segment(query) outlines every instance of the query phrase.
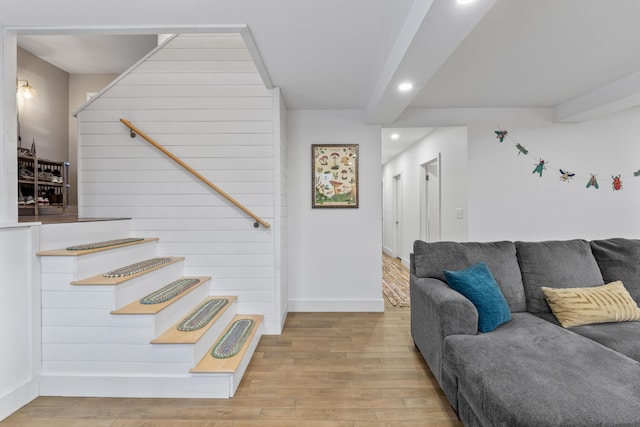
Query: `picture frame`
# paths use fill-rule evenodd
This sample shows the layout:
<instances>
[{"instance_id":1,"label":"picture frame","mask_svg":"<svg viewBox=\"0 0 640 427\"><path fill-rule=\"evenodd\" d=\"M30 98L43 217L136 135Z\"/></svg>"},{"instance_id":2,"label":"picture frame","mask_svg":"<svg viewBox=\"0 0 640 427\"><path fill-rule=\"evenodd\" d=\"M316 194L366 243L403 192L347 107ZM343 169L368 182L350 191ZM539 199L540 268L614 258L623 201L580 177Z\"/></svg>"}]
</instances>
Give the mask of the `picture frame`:
<instances>
[{"instance_id":1,"label":"picture frame","mask_svg":"<svg viewBox=\"0 0 640 427\"><path fill-rule=\"evenodd\" d=\"M359 144L312 144L311 157L312 183L312 208L359 208L359 177L358 160Z\"/></svg>"}]
</instances>

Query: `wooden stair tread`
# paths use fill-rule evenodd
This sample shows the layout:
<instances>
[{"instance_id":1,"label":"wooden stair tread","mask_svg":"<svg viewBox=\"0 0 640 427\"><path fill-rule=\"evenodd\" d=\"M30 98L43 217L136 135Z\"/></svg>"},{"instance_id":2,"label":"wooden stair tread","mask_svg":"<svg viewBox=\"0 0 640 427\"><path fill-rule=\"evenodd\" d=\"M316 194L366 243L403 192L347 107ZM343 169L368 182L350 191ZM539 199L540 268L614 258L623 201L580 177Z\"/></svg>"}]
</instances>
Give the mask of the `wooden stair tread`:
<instances>
[{"instance_id":1,"label":"wooden stair tread","mask_svg":"<svg viewBox=\"0 0 640 427\"><path fill-rule=\"evenodd\" d=\"M184 257L166 257L171 259L169 262L162 264L141 272L126 276L118 277L105 277L101 274L95 276L70 283L72 285L118 285L120 284L149 273L159 269L184 260Z\"/></svg>"},{"instance_id":2,"label":"wooden stair tread","mask_svg":"<svg viewBox=\"0 0 640 427\"><path fill-rule=\"evenodd\" d=\"M226 299L230 302L218 312L207 325L200 329L192 331L181 331L176 328L190 313L178 321L174 325L159 336L151 341L152 344L195 344L209 329L224 313L237 300L237 296L211 296L200 302L199 306L212 299Z\"/></svg>"},{"instance_id":3,"label":"wooden stair tread","mask_svg":"<svg viewBox=\"0 0 640 427\"><path fill-rule=\"evenodd\" d=\"M60 249L41 251L37 252L37 256L80 256L93 253L111 250L123 247L147 243L160 240L156 237L154 238L145 238L139 241L124 243L117 245L109 246L100 248L80 250L74 250Z\"/></svg>"},{"instance_id":4,"label":"wooden stair tread","mask_svg":"<svg viewBox=\"0 0 640 427\"><path fill-rule=\"evenodd\" d=\"M177 280L186 279L198 279L199 283L193 286L186 291L165 302L154 304L143 304L138 300L134 301L127 305L111 312L111 314L117 315L122 314L157 314L165 308L197 288L211 279L210 277L182 277Z\"/></svg>"},{"instance_id":5,"label":"wooden stair tread","mask_svg":"<svg viewBox=\"0 0 640 427\"><path fill-rule=\"evenodd\" d=\"M238 368L253 340L263 320L264 315L236 315L225 329L225 333L235 321L243 319L252 319L255 323L250 334L239 353L229 358L223 359L218 359L211 356L211 352L218 340L211 346L205 355L195 367L190 370L191 373L234 373Z\"/></svg>"}]
</instances>

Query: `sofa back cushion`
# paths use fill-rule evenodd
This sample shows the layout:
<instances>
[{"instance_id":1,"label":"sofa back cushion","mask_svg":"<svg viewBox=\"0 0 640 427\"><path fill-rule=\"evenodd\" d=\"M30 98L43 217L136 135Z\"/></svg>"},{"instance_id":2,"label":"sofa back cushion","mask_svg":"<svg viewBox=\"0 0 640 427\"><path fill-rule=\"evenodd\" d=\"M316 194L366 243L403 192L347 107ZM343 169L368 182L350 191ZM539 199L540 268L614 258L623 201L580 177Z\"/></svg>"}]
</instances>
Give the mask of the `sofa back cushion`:
<instances>
[{"instance_id":1,"label":"sofa back cushion","mask_svg":"<svg viewBox=\"0 0 640 427\"><path fill-rule=\"evenodd\" d=\"M592 252L600 268L604 281L608 283L618 280L622 281L624 285L636 303L640 304L640 240L617 238L591 241L591 246Z\"/></svg>"},{"instance_id":2,"label":"sofa back cushion","mask_svg":"<svg viewBox=\"0 0 640 427\"><path fill-rule=\"evenodd\" d=\"M591 251L589 242L582 240L568 240L563 241L515 242L519 264L527 302L527 310L532 313L543 313L552 311L546 301L541 287L560 288L594 287L605 283L597 263Z\"/></svg>"},{"instance_id":3,"label":"sofa back cushion","mask_svg":"<svg viewBox=\"0 0 640 427\"><path fill-rule=\"evenodd\" d=\"M444 270L462 270L481 262L485 262L489 268L500 288L512 312L519 312L526 311L526 301L520 272L516 256L516 250L513 242L492 242L488 243L470 242L461 243L455 242L441 242L427 243L419 240L414 242L412 261L412 273L419 277L435 278L446 282Z\"/></svg>"}]
</instances>

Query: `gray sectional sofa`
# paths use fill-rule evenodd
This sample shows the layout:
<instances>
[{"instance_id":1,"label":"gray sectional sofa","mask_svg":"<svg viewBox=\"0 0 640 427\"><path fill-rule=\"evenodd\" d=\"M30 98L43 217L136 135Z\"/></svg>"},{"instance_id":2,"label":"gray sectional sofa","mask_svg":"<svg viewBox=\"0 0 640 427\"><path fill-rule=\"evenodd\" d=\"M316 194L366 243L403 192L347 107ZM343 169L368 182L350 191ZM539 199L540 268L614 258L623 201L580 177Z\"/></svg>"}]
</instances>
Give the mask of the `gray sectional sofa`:
<instances>
[{"instance_id":1,"label":"gray sectional sofa","mask_svg":"<svg viewBox=\"0 0 640 427\"><path fill-rule=\"evenodd\" d=\"M564 426L640 426L640 322L599 323L567 328L561 327L548 306L541 287L561 288L590 287L621 280L635 302L640 302L640 240L615 238L588 242L583 240L529 242L456 243L452 242L427 243L416 240L411 258L411 332L415 343L456 412L465 426ZM511 320L486 333L478 333L478 311L468 299L447 285L443 271L464 269L478 262L486 262L511 310Z\"/></svg>"}]
</instances>

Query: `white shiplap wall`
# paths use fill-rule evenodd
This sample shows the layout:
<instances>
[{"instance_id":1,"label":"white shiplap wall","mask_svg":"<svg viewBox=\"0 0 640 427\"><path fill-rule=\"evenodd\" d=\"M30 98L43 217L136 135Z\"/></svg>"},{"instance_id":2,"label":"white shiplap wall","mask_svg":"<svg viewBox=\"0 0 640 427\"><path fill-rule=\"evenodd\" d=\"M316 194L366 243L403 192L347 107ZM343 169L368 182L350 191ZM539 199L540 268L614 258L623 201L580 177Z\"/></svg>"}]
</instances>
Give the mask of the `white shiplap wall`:
<instances>
[{"instance_id":1,"label":"white shiplap wall","mask_svg":"<svg viewBox=\"0 0 640 427\"><path fill-rule=\"evenodd\" d=\"M159 251L162 255L185 256L185 274L212 276L211 293L238 295L238 312L265 314L265 333L280 333L282 297L275 262L283 248L275 243L281 241L275 215L286 188L275 184L282 173L275 169L281 165L279 97L274 102L274 90L266 88L241 35L233 34L177 35L146 58L78 112L79 136L78 182L79 214L83 217L129 217L133 219L133 235L160 238ZM253 220L139 137L131 139L127 128L118 121L125 118L273 226L268 229L253 227Z\"/></svg>"}]
</instances>

